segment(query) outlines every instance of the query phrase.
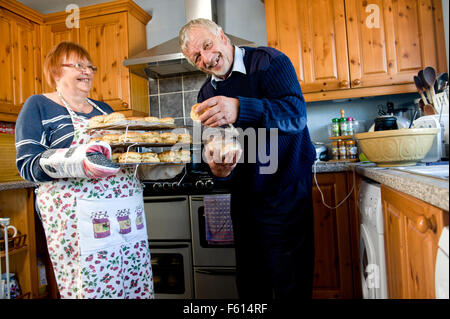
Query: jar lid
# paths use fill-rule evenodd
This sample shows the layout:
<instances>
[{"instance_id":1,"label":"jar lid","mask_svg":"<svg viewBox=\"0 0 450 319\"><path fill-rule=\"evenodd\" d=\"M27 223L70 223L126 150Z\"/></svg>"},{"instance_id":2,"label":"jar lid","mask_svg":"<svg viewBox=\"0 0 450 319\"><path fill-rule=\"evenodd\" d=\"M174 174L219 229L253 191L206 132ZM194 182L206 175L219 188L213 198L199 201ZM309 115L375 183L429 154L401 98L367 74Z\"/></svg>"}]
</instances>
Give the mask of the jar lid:
<instances>
[{"instance_id":1,"label":"jar lid","mask_svg":"<svg viewBox=\"0 0 450 319\"><path fill-rule=\"evenodd\" d=\"M345 143L350 144L355 144L355 141L353 140L347 140L347 142Z\"/></svg>"},{"instance_id":2,"label":"jar lid","mask_svg":"<svg viewBox=\"0 0 450 319\"><path fill-rule=\"evenodd\" d=\"M332 120L333 124L335 122L339 122L339 119L337 118L333 118Z\"/></svg>"},{"instance_id":3,"label":"jar lid","mask_svg":"<svg viewBox=\"0 0 450 319\"><path fill-rule=\"evenodd\" d=\"M340 118L340 122L346 122L347 121L346 118Z\"/></svg>"},{"instance_id":4,"label":"jar lid","mask_svg":"<svg viewBox=\"0 0 450 319\"><path fill-rule=\"evenodd\" d=\"M353 117L349 117L348 116L347 121L354 121L354 118Z\"/></svg>"}]
</instances>

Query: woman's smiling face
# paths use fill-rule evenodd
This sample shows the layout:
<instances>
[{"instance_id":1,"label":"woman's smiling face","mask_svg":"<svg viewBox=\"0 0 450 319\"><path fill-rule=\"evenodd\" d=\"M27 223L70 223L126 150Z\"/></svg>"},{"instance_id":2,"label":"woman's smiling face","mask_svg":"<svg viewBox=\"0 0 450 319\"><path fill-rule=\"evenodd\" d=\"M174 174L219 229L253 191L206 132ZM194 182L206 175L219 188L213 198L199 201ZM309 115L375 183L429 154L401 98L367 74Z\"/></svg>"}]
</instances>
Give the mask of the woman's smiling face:
<instances>
[{"instance_id":1,"label":"woman's smiling face","mask_svg":"<svg viewBox=\"0 0 450 319\"><path fill-rule=\"evenodd\" d=\"M66 89L64 90L70 90L73 94L77 94L87 95L92 87L94 76L94 72L87 66L91 66L93 64L86 59L79 58L72 54L67 58L63 58L62 65L62 70L61 74L58 78L54 78L58 88L59 87ZM85 67L83 68L79 68L75 67L76 63L77 64Z\"/></svg>"},{"instance_id":2,"label":"woman's smiling face","mask_svg":"<svg viewBox=\"0 0 450 319\"><path fill-rule=\"evenodd\" d=\"M234 48L230 43L222 31L220 31L220 36L217 36L204 27L200 26L193 26L189 31L189 40L186 46L185 54L189 59L193 63L202 71L208 74L212 74L219 78L226 78L232 68L234 55Z\"/></svg>"}]
</instances>

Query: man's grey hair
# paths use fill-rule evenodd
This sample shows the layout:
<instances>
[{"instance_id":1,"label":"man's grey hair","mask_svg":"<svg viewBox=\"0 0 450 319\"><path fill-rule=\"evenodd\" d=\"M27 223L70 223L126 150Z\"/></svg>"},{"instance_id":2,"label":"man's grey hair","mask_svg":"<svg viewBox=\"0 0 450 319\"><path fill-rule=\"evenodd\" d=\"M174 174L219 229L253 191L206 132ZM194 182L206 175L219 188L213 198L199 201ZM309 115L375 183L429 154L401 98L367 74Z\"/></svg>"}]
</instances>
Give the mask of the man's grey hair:
<instances>
[{"instance_id":1,"label":"man's grey hair","mask_svg":"<svg viewBox=\"0 0 450 319\"><path fill-rule=\"evenodd\" d=\"M180 48L183 53L186 51L187 44L189 41L189 32L192 27L196 26L200 26L205 28L218 37L219 37L222 30L222 28L213 21L208 19L200 18L190 21L182 27L179 33L179 44ZM230 39L225 35L229 43L231 44ZM188 57L188 61L192 64L192 63Z\"/></svg>"}]
</instances>

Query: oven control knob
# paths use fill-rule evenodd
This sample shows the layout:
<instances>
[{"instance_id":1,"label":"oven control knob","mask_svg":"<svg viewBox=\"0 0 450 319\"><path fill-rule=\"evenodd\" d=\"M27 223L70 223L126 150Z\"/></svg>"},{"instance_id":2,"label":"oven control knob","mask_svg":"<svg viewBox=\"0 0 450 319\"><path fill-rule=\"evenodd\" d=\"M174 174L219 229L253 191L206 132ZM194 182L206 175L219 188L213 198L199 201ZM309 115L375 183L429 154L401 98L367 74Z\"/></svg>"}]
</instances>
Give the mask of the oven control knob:
<instances>
[{"instance_id":1,"label":"oven control knob","mask_svg":"<svg viewBox=\"0 0 450 319\"><path fill-rule=\"evenodd\" d=\"M171 184L169 183L163 183L163 186L162 186L164 190L170 190L171 188Z\"/></svg>"},{"instance_id":2,"label":"oven control knob","mask_svg":"<svg viewBox=\"0 0 450 319\"><path fill-rule=\"evenodd\" d=\"M214 185L214 184L213 180L207 180L205 183L205 187L208 189L212 189Z\"/></svg>"},{"instance_id":3,"label":"oven control knob","mask_svg":"<svg viewBox=\"0 0 450 319\"><path fill-rule=\"evenodd\" d=\"M203 189L205 185L204 182L199 180L199 182L198 180L195 184L195 187L198 189Z\"/></svg>"},{"instance_id":4,"label":"oven control knob","mask_svg":"<svg viewBox=\"0 0 450 319\"><path fill-rule=\"evenodd\" d=\"M176 182L174 182L171 184L171 188L174 190L178 190L179 188L179 184Z\"/></svg>"},{"instance_id":5,"label":"oven control knob","mask_svg":"<svg viewBox=\"0 0 450 319\"><path fill-rule=\"evenodd\" d=\"M161 183L156 183L154 184L153 185L153 190L157 191L161 190L162 186Z\"/></svg>"}]
</instances>

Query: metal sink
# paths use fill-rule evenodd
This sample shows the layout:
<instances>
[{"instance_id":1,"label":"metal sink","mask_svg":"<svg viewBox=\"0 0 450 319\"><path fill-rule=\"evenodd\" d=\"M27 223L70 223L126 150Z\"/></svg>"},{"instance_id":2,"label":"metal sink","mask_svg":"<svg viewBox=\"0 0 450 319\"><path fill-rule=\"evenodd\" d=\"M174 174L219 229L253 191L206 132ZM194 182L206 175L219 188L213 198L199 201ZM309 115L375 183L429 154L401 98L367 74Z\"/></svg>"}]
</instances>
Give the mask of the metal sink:
<instances>
[{"instance_id":1,"label":"metal sink","mask_svg":"<svg viewBox=\"0 0 450 319\"><path fill-rule=\"evenodd\" d=\"M449 165L447 164L445 165L441 165L419 166L399 167L395 167L396 170L400 170L415 174L428 176L429 177L435 177L448 180L449 178Z\"/></svg>"}]
</instances>

